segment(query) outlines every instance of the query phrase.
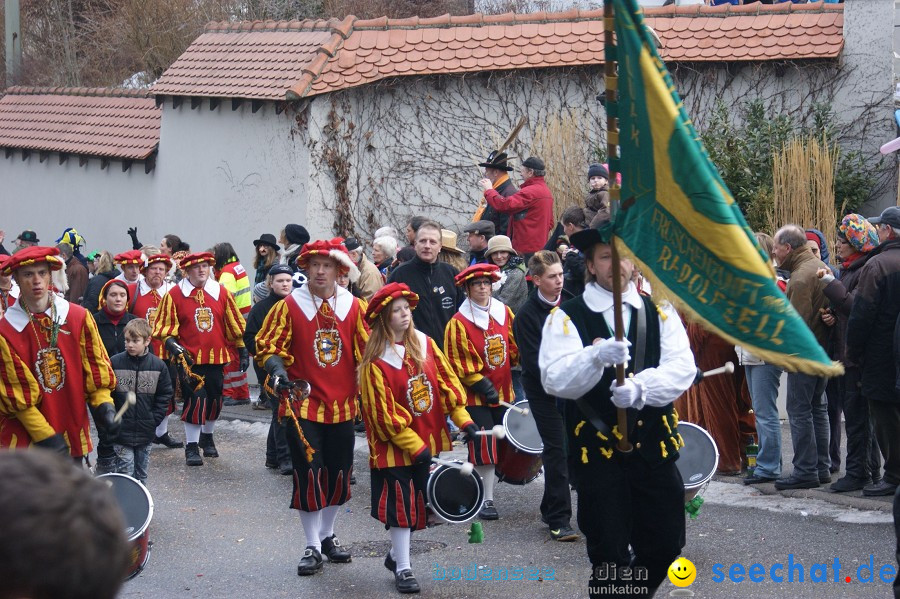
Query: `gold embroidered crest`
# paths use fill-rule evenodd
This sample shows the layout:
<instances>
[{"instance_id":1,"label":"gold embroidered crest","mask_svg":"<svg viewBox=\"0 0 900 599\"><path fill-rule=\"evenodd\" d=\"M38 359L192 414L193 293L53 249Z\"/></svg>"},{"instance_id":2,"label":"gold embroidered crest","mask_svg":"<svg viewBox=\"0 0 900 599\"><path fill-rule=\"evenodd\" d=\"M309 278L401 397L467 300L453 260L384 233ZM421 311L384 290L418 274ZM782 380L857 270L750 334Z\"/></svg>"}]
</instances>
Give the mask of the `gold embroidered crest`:
<instances>
[{"instance_id":1,"label":"gold embroidered crest","mask_svg":"<svg viewBox=\"0 0 900 599\"><path fill-rule=\"evenodd\" d=\"M199 331L205 333L212 331L214 323L214 316L211 309L208 307L202 306L195 309L195 323Z\"/></svg>"},{"instance_id":2,"label":"gold embroidered crest","mask_svg":"<svg viewBox=\"0 0 900 599\"><path fill-rule=\"evenodd\" d=\"M341 358L342 352L341 340L336 329L318 329L316 333L314 341L314 349L317 361L321 367L334 366L338 364Z\"/></svg>"},{"instance_id":3,"label":"gold embroidered crest","mask_svg":"<svg viewBox=\"0 0 900 599\"><path fill-rule=\"evenodd\" d=\"M154 327L156 316L157 311L157 307L150 307L147 311L145 317L149 324L151 329Z\"/></svg>"},{"instance_id":4,"label":"gold embroidered crest","mask_svg":"<svg viewBox=\"0 0 900 599\"><path fill-rule=\"evenodd\" d=\"M416 415L430 412L433 404L432 396L432 387L430 382L427 378L424 373L418 375L410 378L407 385L407 400L408 404Z\"/></svg>"},{"instance_id":5,"label":"gold embroidered crest","mask_svg":"<svg viewBox=\"0 0 900 599\"><path fill-rule=\"evenodd\" d=\"M502 336L498 334L485 337L485 356L488 365L492 370L503 366L506 361L506 343Z\"/></svg>"},{"instance_id":6,"label":"gold embroidered crest","mask_svg":"<svg viewBox=\"0 0 900 599\"><path fill-rule=\"evenodd\" d=\"M40 384L44 392L48 393L61 390L65 383L65 362L61 352L58 348L53 347L42 349L38 351L36 365L36 373Z\"/></svg>"}]
</instances>

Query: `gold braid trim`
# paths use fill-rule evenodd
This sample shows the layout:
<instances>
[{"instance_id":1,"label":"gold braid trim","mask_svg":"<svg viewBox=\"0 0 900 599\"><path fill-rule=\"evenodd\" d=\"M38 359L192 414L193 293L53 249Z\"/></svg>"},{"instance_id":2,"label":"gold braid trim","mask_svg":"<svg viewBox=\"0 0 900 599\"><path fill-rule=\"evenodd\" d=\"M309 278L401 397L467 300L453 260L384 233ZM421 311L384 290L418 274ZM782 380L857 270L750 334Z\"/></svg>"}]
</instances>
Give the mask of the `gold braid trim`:
<instances>
[{"instance_id":1,"label":"gold braid trim","mask_svg":"<svg viewBox=\"0 0 900 599\"><path fill-rule=\"evenodd\" d=\"M194 374L183 353L178 355L176 359L179 365L190 381L196 381L199 383L193 389L197 389L205 384L205 377Z\"/></svg>"},{"instance_id":2,"label":"gold braid trim","mask_svg":"<svg viewBox=\"0 0 900 599\"><path fill-rule=\"evenodd\" d=\"M278 393L271 385L270 381L272 377L268 375L265 380L263 385L265 390L273 397L280 397L279 401L284 405L284 416L291 421L304 448L306 456L307 462L311 462L315 451L308 442L303 433L298 420L292 408L292 401L296 399L301 402L303 398L297 397L295 390L291 389Z\"/></svg>"},{"instance_id":3,"label":"gold braid trim","mask_svg":"<svg viewBox=\"0 0 900 599\"><path fill-rule=\"evenodd\" d=\"M583 420L578 423L574 429L574 434L576 437L579 436L581 429L585 423Z\"/></svg>"}]
</instances>

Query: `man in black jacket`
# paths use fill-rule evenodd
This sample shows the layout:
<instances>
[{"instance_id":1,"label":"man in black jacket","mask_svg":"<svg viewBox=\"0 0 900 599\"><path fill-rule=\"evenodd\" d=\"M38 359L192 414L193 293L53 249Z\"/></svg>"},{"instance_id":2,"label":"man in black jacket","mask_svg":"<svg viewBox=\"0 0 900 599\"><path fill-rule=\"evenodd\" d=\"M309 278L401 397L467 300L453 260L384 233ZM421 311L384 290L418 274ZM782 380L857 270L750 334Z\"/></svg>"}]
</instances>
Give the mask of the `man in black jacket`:
<instances>
[{"instance_id":1,"label":"man in black jacket","mask_svg":"<svg viewBox=\"0 0 900 599\"><path fill-rule=\"evenodd\" d=\"M255 339L266 317L273 307L291 292L293 271L289 265L276 264L269 269L266 282L270 291L266 297L255 304L249 313L243 338L246 346L251 355L255 355L256 351ZM277 468L282 475L291 475L293 471L292 463L283 425L278 420L278 412L279 404L277 398L272 397L263 389L267 374L254 360L253 364L260 386L259 405L271 407L272 417L267 443L265 467L273 469Z\"/></svg>"},{"instance_id":2,"label":"man in black jacket","mask_svg":"<svg viewBox=\"0 0 900 599\"><path fill-rule=\"evenodd\" d=\"M448 264L438 261L438 255L441 249L441 227L437 222L429 221L420 226L416 234L414 245L417 257L397 267L388 279L388 283L395 282L404 283L421 298L413 315L415 327L433 339L443 348L444 329L466 297L461 288L457 287L454 278L459 272Z\"/></svg>"},{"instance_id":3,"label":"man in black jacket","mask_svg":"<svg viewBox=\"0 0 900 599\"><path fill-rule=\"evenodd\" d=\"M883 479L864 488L863 493L869 496L890 495L895 493L900 482L900 398L896 386L897 345L895 339L895 327L900 311L900 207L888 207L880 216L868 220L877 228L880 243L860 271L856 291L847 326L847 357L862 366L861 393L868 401L876 438L885 460Z\"/></svg>"},{"instance_id":4,"label":"man in black jacket","mask_svg":"<svg viewBox=\"0 0 900 599\"><path fill-rule=\"evenodd\" d=\"M485 162L477 165L484 168L484 177L492 183L494 189L503 197L510 197L519 191L518 187L513 183L508 174L514 169L508 165L508 155L502 152L492 151ZM494 234L505 235L509 234L508 228L510 215L499 212L487 204L480 218L493 222L495 229Z\"/></svg>"},{"instance_id":5,"label":"man in black jacket","mask_svg":"<svg viewBox=\"0 0 900 599\"><path fill-rule=\"evenodd\" d=\"M544 323L553 308L558 306L563 292L563 271L559 256L554 252L543 250L534 254L528 264L535 290L516 314L513 324L514 335L519 348L522 371L522 384L543 443L542 459L545 478L544 492L540 507L542 521L549 526L551 538L558 541L576 541L579 535L571 528L571 497L569 487L565 447L565 431L562 415L557 407L555 398L547 394L542 386L538 358Z\"/></svg>"}]
</instances>

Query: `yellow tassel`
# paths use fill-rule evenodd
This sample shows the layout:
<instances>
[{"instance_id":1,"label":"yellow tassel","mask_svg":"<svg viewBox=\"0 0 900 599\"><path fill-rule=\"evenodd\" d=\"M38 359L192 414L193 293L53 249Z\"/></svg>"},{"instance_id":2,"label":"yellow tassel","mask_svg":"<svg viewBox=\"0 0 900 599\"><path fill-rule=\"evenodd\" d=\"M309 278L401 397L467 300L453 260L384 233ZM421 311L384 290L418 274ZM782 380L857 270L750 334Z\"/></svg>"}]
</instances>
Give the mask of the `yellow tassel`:
<instances>
[{"instance_id":1,"label":"yellow tassel","mask_svg":"<svg viewBox=\"0 0 900 599\"><path fill-rule=\"evenodd\" d=\"M623 440L623 436L618 430L618 428L616 424L614 427L613 425L612 431L613 435L619 440Z\"/></svg>"},{"instance_id":2,"label":"yellow tassel","mask_svg":"<svg viewBox=\"0 0 900 599\"><path fill-rule=\"evenodd\" d=\"M664 312L661 306L657 304L656 306L655 306L658 313L661 321L666 321L668 317L668 314Z\"/></svg>"},{"instance_id":3,"label":"yellow tassel","mask_svg":"<svg viewBox=\"0 0 900 599\"><path fill-rule=\"evenodd\" d=\"M587 464L588 462L588 454L587 449L586 447L582 447L582 454L581 459L582 463Z\"/></svg>"},{"instance_id":4,"label":"yellow tassel","mask_svg":"<svg viewBox=\"0 0 900 599\"><path fill-rule=\"evenodd\" d=\"M601 446L600 450L601 454L607 459L611 459L613 452L611 449L603 448Z\"/></svg>"},{"instance_id":5,"label":"yellow tassel","mask_svg":"<svg viewBox=\"0 0 900 599\"><path fill-rule=\"evenodd\" d=\"M677 410L673 408L673 411L674 425L677 426L679 422L679 416Z\"/></svg>"},{"instance_id":6,"label":"yellow tassel","mask_svg":"<svg viewBox=\"0 0 900 599\"><path fill-rule=\"evenodd\" d=\"M661 417L665 427L671 436L673 432L665 415L661 415L663 416Z\"/></svg>"},{"instance_id":7,"label":"yellow tassel","mask_svg":"<svg viewBox=\"0 0 900 599\"><path fill-rule=\"evenodd\" d=\"M567 316L564 318L563 325L563 331L565 335L569 334L568 322L570 322L571 318Z\"/></svg>"},{"instance_id":8,"label":"yellow tassel","mask_svg":"<svg viewBox=\"0 0 900 599\"><path fill-rule=\"evenodd\" d=\"M668 453L666 449L665 444L663 441L660 442L661 454L664 459L668 457Z\"/></svg>"},{"instance_id":9,"label":"yellow tassel","mask_svg":"<svg viewBox=\"0 0 900 599\"><path fill-rule=\"evenodd\" d=\"M674 437L670 437L669 439L673 446L676 450L680 447L678 440Z\"/></svg>"},{"instance_id":10,"label":"yellow tassel","mask_svg":"<svg viewBox=\"0 0 900 599\"><path fill-rule=\"evenodd\" d=\"M600 432L598 430L596 434L601 440L606 441L610 440L604 435Z\"/></svg>"},{"instance_id":11,"label":"yellow tassel","mask_svg":"<svg viewBox=\"0 0 900 599\"><path fill-rule=\"evenodd\" d=\"M577 437L579 434L581 429L585 423L585 421L580 421L576 426L574 430L574 435Z\"/></svg>"},{"instance_id":12,"label":"yellow tassel","mask_svg":"<svg viewBox=\"0 0 900 599\"><path fill-rule=\"evenodd\" d=\"M684 448L685 444L684 440L680 434L681 433L677 433L677 437L680 443L680 446Z\"/></svg>"}]
</instances>

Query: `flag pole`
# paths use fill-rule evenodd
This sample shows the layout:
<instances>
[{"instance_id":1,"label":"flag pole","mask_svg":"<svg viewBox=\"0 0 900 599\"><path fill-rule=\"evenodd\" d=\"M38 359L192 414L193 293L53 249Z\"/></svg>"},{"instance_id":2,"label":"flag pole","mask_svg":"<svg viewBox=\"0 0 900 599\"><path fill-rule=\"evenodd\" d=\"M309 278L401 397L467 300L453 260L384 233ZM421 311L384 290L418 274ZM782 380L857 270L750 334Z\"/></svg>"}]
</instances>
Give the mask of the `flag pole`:
<instances>
[{"instance_id":1,"label":"flag pole","mask_svg":"<svg viewBox=\"0 0 900 599\"><path fill-rule=\"evenodd\" d=\"M604 73L607 121L607 153L609 165L610 187L610 214L615 217L619 207L620 188L617 182L617 174L619 170L618 147L617 89L618 83L614 36L614 9L612 0L604 0ZM622 310L622 288L620 259L614 240L610 240L611 250L615 339L621 341L625 338ZM620 435L617 440L617 448L623 452L632 452L632 446L628 439L627 414L625 409L617 408L617 429ZM616 369L616 384L621 387L625 381L625 364L617 364Z\"/></svg>"}]
</instances>

